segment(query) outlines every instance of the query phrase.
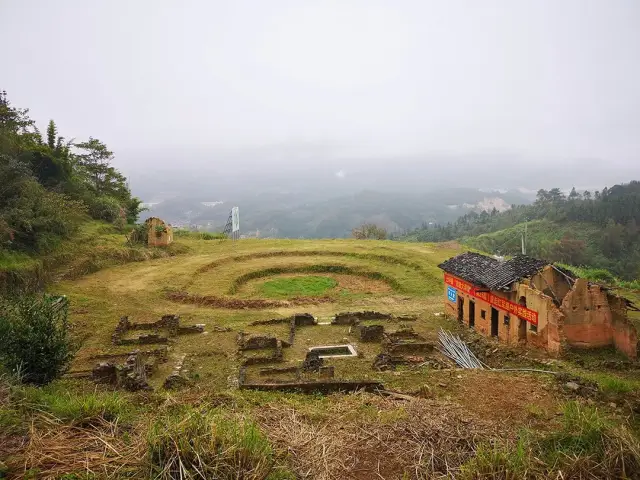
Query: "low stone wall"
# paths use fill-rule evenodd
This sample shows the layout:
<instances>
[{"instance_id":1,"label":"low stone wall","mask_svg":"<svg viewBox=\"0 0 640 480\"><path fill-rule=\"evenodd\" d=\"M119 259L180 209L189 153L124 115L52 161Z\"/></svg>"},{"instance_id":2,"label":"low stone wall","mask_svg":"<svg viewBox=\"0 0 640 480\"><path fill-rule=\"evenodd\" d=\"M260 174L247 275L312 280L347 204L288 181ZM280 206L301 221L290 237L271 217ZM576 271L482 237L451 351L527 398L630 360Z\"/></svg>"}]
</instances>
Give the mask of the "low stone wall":
<instances>
[{"instance_id":1,"label":"low stone wall","mask_svg":"<svg viewBox=\"0 0 640 480\"><path fill-rule=\"evenodd\" d=\"M96 382L114 385L131 391L142 390L150 390L151 388L147 382L147 375L149 370L153 369L154 365L145 363L146 357L139 352L135 352L129 355L124 363L120 365L110 362L101 362L92 370L92 377Z\"/></svg>"},{"instance_id":2,"label":"low stone wall","mask_svg":"<svg viewBox=\"0 0 640 480\"><path fill-rule=\"evenodd\" d=\"M121 317L112 335L112 343L116 345L150 344L157 343L163 344L168 342L168 337L186 334L199 333L203 333L205 329L205 324L200 324L180 326L180 317L177 315L163 315L161 319L155 322L147 322L135 323L131 322L127 316ZM156 334L145 334L141 335L136 338L124 339L126 332L138 330L146 331L151 330L162 330L167 330L169 336L167 337Z\"/></svg>"},{"instance_id":3,"label":"low stone wall","mask_svg":"<svg viewBox=\"0 0 640 480\"><path fill-rule=\"evenodd\" d=\"M237 342L239 350L248 350L261 349L276 348L278 341L276 337L269 335L249 335L243 332L239 332L237 339Z\"/></svg>"},{"instance_id":4,"label":"low stone wall","mask_svg":"<svg viewBox=\"0 0 640 480\"><path fill-rule=\"evenodd\" d=\"M357 325L353 327L353 329L358 337L359 341L366 342L381 342L383 339L384 331L384 327L381 325Z\"/></svg>"},{"instance_id":5,"label":"low stone wall","mask_svg":"<svg viewBox=\"0 0 640 480\"><path fill-rule=\"evenodd\" d=\"M168 389L175 389L190 384L189 380L186 376L187 372L186 365L187 354L183 354L178 360L174 366L172 373L166 378L163 384L163 388Z\"/></svg>"},{"instance_id":6,"label":"low stone wall","mask_svg":"<svg viewBox=\"0 0 640 480\"><path fill-rule=\"evenodd\" d=\"M344 325L354 325L360 321L373 320L390 320L394 317L392 315L374 311L362 311L358 312L341 312L336 314L331 324Z\"/></svg>"},{"instance_id":7,"label":"low stone wall","mask_svg":"<svg viewBox=\"0 0 640 480\"><path fill-rule=\"evenodd\" d=\"M351 381L330 380L326 381L291 382L283 383L244 383L240 385L240 389L247 389L269 391L278 391L308 393L313 393L317 392L326 394L330 393L364 391L374 393L384 389L384 385L380 382L363 380L364 381Z\"/></svg>"}]
</instances>

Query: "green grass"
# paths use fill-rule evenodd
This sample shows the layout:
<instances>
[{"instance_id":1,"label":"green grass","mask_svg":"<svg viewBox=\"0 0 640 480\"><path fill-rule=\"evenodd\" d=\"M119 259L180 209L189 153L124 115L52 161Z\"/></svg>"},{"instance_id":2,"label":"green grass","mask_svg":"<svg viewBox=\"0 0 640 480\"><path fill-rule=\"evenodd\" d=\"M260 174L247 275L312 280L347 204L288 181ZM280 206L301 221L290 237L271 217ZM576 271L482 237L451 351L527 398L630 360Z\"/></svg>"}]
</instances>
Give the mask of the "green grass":
<instances>
[{"instance_id":1,"label":"green grass","mask_svg":"<svg viewBox=\"0 0 640 480\"><path fill-rule=\"evenodd\" d=\"M14 403L27 412L39 412L49 414L61 421L76 424L86 424L99 418L109 421L117 421L121 423L127 423L132 421L136 414L136 407L131 404L125 393L101 391L84 392L78 391L70 385L64 382L56 382L44 387L15 386L12 393Z\"/></svg>"},{"instance_id":2,"label":"green grass","mask_svg":"<svg viewBox=\"0 0 640 480\"><path fill-rule=\"evenodd\" d=\"M589 379L595 381L603 392L608 394L619 395L630 393L634 391L640 391L640 379L630 379L624 378L608 373L585 373L584 376Z\"/></svg>"},{"instance_id":3,"label":"green grass","mask_svg":"<svg viewBox=\"0 0 640 480\"><path fill-rule=\"evenodd\" d=\"M640 470L640 441L624 425L617 425L605 418L597 408L570 401L564 407L561 427L549 433L522 431L517 441L513 443L479 444L474 457L462 467L461 479L498 478L508 480L526 478L624 478L628 478Z\"/></svg>"},{"instance_id":4,"label":"green grass","mask_svg":"<svg viewBox=\"0 0 640 480\"><path fill-rule=\"evenodd\" d=\"M4 407L0 407L0 431L7 433L17 433L24 429L23 426L23 421L21 416L18 411L14 408Z\"/></svg>"},{"instance_id":5,"label":"green grass","mask_svg":"<svg viewBox=\"0 0 640 480\"><path fill-rule=\"evenodd\" d=\"M188 478L244 479L248 480L269 478L269 474L274 470L274 453L267 439L253 423L236 419L231 419L219 411L200 411L190 408L186 408L181 411L161 417L154 422L147 436L148 452L148 461L151 477L161 479ZM285 479L284 472L278 470L271 479Z\"/></svg>"},{"instance_id":6,"label":"green grass","mask_svg":"<svg viewBox=\"0 0 640 480\"><path fill-rule=\"evenodd\" d=\"M88 221L81 225L80 229L69 238L61 241L54 250L46 254L36 256L21 252L11 252L0 249L0 293L31 292L38 290L45 284L62 278L73 279L113 266L127 263L171 256L186 253L189 249L183 244L173 244L163 248L148 248L143 245L131 245L126 242L126 234L112 225L99 221Z\"/></svg>"},{"instance_id":7,"label":"green grass","mask_svg":"<svg viewBox=\"0 0 640 480\"><path fill-rule=\"evenodd\" d=\"M266 297L273 298L288 298L298 296L318 296L323 294L337 286L337 280L328 277L316 276L301 276L303 277L285 278L271 280L263 283L259 288L260 292Z\"/></svg>"},{"instance_id":8,"label":"green grass","mask_svg":"<svg viewBox=\"0 0 640 480\"><path fill-rule=\"evenodd\" d=\"M234 280L229 290L229 294L235 294L243 285L252 280L283 274L308 273L328 273L352 275L383 281L388 284L395 290L401 290L401 284L391 276L375 271L369 271L344 265L310 264L312 265L274 267L266 269L257 270L241 275ZM327 277L312 277L317 279L322 278L324 282L316 287L310 286L305 287L312 291L316 288L321 288L323 292L338 285L336 281ZM278 296L280 298L293 297L301 295L308 296L316 295L319 293L308 293L307 295L300 293L294 293L294 290L286 291L286 286ZM286 283L290 279L281 279ZM278 294L273 289L271 293Z\"/></svg>"}]
</instances>

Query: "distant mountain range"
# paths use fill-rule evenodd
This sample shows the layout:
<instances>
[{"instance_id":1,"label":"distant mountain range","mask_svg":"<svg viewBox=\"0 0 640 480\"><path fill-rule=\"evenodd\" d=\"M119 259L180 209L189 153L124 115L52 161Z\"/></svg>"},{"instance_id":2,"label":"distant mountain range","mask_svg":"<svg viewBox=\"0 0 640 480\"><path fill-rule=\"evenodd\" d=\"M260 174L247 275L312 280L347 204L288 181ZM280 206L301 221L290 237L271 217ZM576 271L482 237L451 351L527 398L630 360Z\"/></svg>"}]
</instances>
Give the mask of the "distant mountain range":
<instances>
[{"instance_id":1,"label":"distant mountain range","mask_svg":"<svg viewBox=\"0 0 640 480\"><path fill-rule=\"evenodd\" d=\"M149 210L142 215L161 217L173 225L185 228L197 228L209 231L219 231L223 229L232 205L240 208L241 232L248 236L292 238L339 238L350 237L352 229L366 222L378 224L394 235L416 228L423 224L449 222L470 211L505 211L512 204L530 203L532 199L530 195L517 191L485 191L469 188L451 188L422 193L403 193L366 190L355 193L326 198L326 193L309 195L302 191L263 192L252 195L244 192L231 200L217 198L176 195L148 203Z\"/></svg>"}]
</instances>

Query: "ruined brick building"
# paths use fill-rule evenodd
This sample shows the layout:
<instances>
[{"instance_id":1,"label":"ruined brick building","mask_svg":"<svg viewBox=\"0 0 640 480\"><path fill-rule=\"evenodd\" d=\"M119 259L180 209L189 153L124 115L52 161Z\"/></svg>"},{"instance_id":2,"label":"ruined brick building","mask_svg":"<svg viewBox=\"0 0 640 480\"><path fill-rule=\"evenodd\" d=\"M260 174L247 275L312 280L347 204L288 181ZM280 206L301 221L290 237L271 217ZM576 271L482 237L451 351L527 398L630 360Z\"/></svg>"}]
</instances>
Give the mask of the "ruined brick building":
<instances>
[{"instance_id":1,"label":"ruined brick building","mask_svg":"<svg viewBox=\"0 0 640 480\"><path fill-rule=\"evenodd\" d=\"M155 217L150 217L145 222L147 229L147 240L148 246L166 246L173 242L173 234L172 227L159 218Z\"/></svg>"},{"instance_id":2,"label":"ruined brick building","mask_svg":"<svg viewBox=\"0 0 640 480\"><path fill-rule=\"evenodd\" d=\"M628 317L628 310L637 308L626 299L613 293L605 287L574 276L571 272L545 261L522 255L503 261L475 253L468 252L452 258L438 265L444 272L445 285L444 289L446 313L455 316L459 321L481 333L496 337L506 344L518 344L542 348L553 354L559 355L569 347L582 348L594 348L612 346L633 359L637 358L638 342L637 331Z\"/></svg>"}]
</instances>

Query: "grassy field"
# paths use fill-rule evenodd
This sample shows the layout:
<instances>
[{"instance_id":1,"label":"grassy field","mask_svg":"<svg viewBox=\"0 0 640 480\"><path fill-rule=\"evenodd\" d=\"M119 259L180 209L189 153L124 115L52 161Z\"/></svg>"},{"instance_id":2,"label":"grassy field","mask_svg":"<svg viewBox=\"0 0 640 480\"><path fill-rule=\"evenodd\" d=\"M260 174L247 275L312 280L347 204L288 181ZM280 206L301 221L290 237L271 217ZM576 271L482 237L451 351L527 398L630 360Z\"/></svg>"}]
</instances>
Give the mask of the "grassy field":
<instances>
[{"instance_id":1,"label":"grassy field","mask_svg":"<svg viewBox=\"0 0 640 480\"><path fill-rule=\"evenodd\" d=\"M112 345L111 336L120 317L127 316L134 322L152 322L167 314L179 314L183 324L205 324L205 333L179 336L169 346L169 358L151 377L152 392L126 393L69 376L42 389L19 386L6 377L0 384L0 459L15 478L128 478L359 479L382 478L545 478L562 468L566 479L585 471L603 465L620 477L620 465L612 465L611 452L622 451L627 473L640 458L633 432L637 418L633 411L640 387L637 371L621 372L589 369L592 361L580 355L550 364L544 355L509 349L488 341L475 344L487 361L506 366L532 366L580 375L600 385L602 396L585 399L568 390L552 375L511 372L461 370L428 362L400 366L394 371L375 371L371 364L381 349L380 343L359 343L348 326L328 324L336 312L371 310L418 317L410 326L428 341L435 342L440 327L460 332L458 324L443 316L442 274L436 265L463 250L454 242L440 245L379 241L333 240L245 240L234 242L180 235L170 251L143 252L115 261L114 256L71 259L49 291L68 296L74 335L81 342L71 373L91 369L103 354L127 353L137 347ZM289 334L288 325L250 325L255 322L305 312L313 314L321 324L297 329L293 346L284 349L280 367L301 365L310 346L354 343L358 357L327 360L339 379L381 381L385 388L409 396L387 397L369 393L312 395L238 390L237 383L241 362L236 343L238 332L274 335L285 341ZM178 391L163 390L162 383L186 353L189 362L190 385ZM125 248L112 232L105 239L91 238L111 252ZM247 381L261 380L260 366L247 366ZM385 328L398 329L409 325L385 323ZM288 379L286 374L273 373L273 381ZM554 457L551 445L568 457ZM258 350L245 356L265 354Z\"/></svg>"}]
</instances>

